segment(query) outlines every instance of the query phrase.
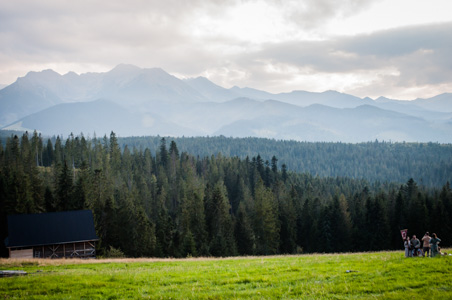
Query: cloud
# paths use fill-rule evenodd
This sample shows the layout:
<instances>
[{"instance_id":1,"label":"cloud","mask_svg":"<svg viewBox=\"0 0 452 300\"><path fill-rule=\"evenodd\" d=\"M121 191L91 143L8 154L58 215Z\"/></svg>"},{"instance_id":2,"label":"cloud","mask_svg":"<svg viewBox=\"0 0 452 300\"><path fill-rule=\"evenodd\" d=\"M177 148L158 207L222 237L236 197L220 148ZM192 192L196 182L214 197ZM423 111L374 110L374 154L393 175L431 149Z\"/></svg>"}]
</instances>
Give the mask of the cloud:
<instances>
[{"instance_id":1,"label":"cloud","mask_svg":"<svg viewBox=\"0 0 452 300\"><path fill-rule=\"evenodd\" d=\"M178 47L182 49L189 48L223 50L232 44L243 42L240 36L245 35L247 40L257 37L274 39L279 35L293 34L297 28L284 24L287 16L297 26L312 28L324 22L328 18L367 6L371 1L348 0L339 2L330 0L280 1L273 0L261 1L250 0L246 1L234 0L198 0L188 1L166 0L96 1L82 0L69 2L56 0L37 1L31 0L17 0L4 3L0 12L0 43L10 47L0 46L0 50L15 57L19 56L23 59L34 54L42 61L53 61L60 59L72 60L76 57L101 62L112 58L117 61L121 55L133 55L133 48L139 51L144 48L150 52L149 57L159 51L164 52ZM263 15L255 14L257 9ZM202 23L206 17L208 22ZM228 40L227 44L221 40ZM249 31L252 35L246 35Z\"/></svg>"},{"instance_id":2,"label":"cloud","mask_svg":"<svg viewBox=\"0 0 452 300\"><path fill-rule=\"evenodd\" d=\"M300 89L313 90L337 89L344 92L352 91L364 96L376 93L375 86L382 91L412 90L443 89L452 81L452 23L431 24L399 28L352 36L339 36L325 35L324 28L331 20L342 20L378 5L378 0L302 0L196 0L188 1L166 0L140 0L120 1L82 0L69 2L58 0L16 0L3 2L0 11L0 82L11 83L12 79L3 79L26 75L27 71L52 68L61 73L68 72L106 71L121 63L131 63L141 67L160 67L173 74L184 76L206 76L217 83L228 87L233 85L246 86L278 92Z\"/></svg>"},{"instance_id":3,"label":"cloud","mask_svg":"<svg viewBox=\"0 0 452 300\"><path fill-rule=\"evenodd\" d=\"M452 45L452 22L448 23L435 24L411 26L387 30L365 35L361 35L343 40L341 45L345 50L363 55L376 55L384 57L393 57L412 53L420 49L428 50L429 49L450 48Z\"/></svg>"},{"instance_id":4,"label":"cloud","mask_svg":"<svg viewBox=\"0 0 452 300\"><path fill-rule=\"evenodd\" d=\"M328 40L318 41L291 41L283 43L270 43L263 46L261 50L238 57L238 61L242 68L259 70L255 76L261 78L265 72L268 78L274 73L274 78L283 84L284 78L279 79L282 73L274 70L291 70L289 77L296 77L296 72L300 77L313 76L330 78L335 74L343 76L351 81L354 73L357 86L354 91L364 84L381 86L386 85L402 88L413 87L418 88L428 86L441 85L452 82L452 23L420 25L376 32L372 34L336 37ZM348 85L338 82L334 88L344 88ZM303 84L299 88L307 88Z\"/></svg>"},{"instance_id":5,"label":"cloud","mask_svg":"<svg viewBox=\"0 0 452 300\"><path fill-rule=\"evenodd\" d=\"M425 25L384 31L371 34L348 37L336 37L328 40L318 41L293 41L275 44L270 43L262 47L262 50L255 53L250 53L247 58L255 57L259 59L272 60L291 64L309 66L321 72L345 72L373 68L379 66L402 62L408 58L411 62L422 57L429 57L433 54L441 55L437 62L429 59L429 63L451 62L451 56L442 56L452 49L452 23ZM420 65L424 67L421 58Z\"/></svg>"},{"instance_id":6,"label":"cloud","mask_svg":"<svg viewBox=\"0 0 452 300\"><path fill-rule=\"evenodd\" d=\"M377 0L344 0L340 1L330 0L306 0L302 1L293 0L289 1L280 1L281 5L285 8L285 13L291 21L295 23L302 28L307 29L313 29L325 23L329 20L336 17L343 18L360 12L370 7Z\"/></svg>"},{"instance_id":7,"label":"cloud","mask_svg":"<svg viewBox=\"0 0 452 300\"><path fill-rule=\"evenodd\" d=\"M83 64L102 65L112 67L121 62L134 63L140 66L157 66L176 71L175 65L196 67L195 58L211 61L210 50L206 41L195 36L191 33L197 17L204 14L212 16L221 15L223 10L230 6L234 6L238 1L177 1L173 0L163 1L145 1L141 0L123 1L51 1L19 0L15 1L7 1L0 11L0 63L3 70L10 69L21 64L30 66L55 64L66 65ZM182 67L182 72L189 67Z\"/></svg>"}]
</instances>

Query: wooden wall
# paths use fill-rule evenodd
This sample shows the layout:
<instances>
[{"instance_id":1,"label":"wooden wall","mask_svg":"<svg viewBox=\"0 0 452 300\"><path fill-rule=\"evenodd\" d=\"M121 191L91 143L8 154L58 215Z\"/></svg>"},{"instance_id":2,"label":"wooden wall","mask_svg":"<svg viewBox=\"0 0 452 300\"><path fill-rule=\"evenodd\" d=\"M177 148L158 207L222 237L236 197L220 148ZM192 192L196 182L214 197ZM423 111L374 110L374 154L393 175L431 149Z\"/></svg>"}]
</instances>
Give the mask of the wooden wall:
<instances>
[{"instance_id":1,"label":"wooden wall","mask_svg":"<svg viewBox=\"0 0 452 300\"><path fill-rule=\"evenodd\" d=\"M21 250L10 249L10 258L96 258L95 241L88 241L86 242L76 242L72 243L51 245L39 246L35 246L31 249L19 249Z\"/></svg>"},{"instance_id":2,"label":"wooden wall","mask_svg":"<svg viewBox=\"0 0 452 300\"><path fill-rule=\"evenodd\" d=\"M10 258L33 258L33 249L23 249L19 250L11 250L10 253Z\"/></svg>"}]
</instances>

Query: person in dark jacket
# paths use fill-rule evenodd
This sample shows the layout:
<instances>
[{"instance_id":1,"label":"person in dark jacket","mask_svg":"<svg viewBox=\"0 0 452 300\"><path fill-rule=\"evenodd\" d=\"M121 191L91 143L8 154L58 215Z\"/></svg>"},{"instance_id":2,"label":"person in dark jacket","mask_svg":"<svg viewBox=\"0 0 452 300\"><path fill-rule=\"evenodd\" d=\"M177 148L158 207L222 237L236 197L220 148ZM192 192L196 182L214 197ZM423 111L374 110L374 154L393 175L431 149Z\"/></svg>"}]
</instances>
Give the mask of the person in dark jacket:
<instances>
[{"instance_id":1,"label":"person in dark jacket","mask_svg":"<svg viewBox=\"0 0 452 300\"><path fill-rule=\"evenodd\" d=\"M431 249L431 257L435 257L438 253L438 245L441 241L441 239L437 237L436 233L433 233L429 243L430 243Z\"/></svg>"},{"instance_id":2,"label":"person in dark jacket","mask_svg":"<svg viewBox=\"0 0 452 300\"><path fill-rule=\"evenodd\" d=\"M419 239L417 239L416 235L413 235L412 240L411 238L412 248L412 256L418 256L420 251L420 243Z\"/></svg>"}]
</instances>

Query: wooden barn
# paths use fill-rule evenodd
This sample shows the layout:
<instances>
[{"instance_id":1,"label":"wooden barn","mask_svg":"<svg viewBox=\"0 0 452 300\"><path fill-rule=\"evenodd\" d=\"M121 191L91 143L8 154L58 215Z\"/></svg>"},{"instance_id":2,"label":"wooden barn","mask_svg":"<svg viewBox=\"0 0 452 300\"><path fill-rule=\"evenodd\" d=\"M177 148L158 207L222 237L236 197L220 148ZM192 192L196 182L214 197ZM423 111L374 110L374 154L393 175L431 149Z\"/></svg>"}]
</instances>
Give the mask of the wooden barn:
<instances>
[{"instance_id":1,"label":"wooden barn","mask_svg":"<svg viewBox=\"0 0 452 300\"><path fill-rule=\"evenodd\" d=\"M91 210L81 210L79 211L70 211L34 214L30 214L14 215L8 216L8 236L5 241L5 245L9 250L9 258L95 258L96 254L95 247L95 242L100 239L96 236L94 225L93 216Z\"/></svg>"}]
</instances>

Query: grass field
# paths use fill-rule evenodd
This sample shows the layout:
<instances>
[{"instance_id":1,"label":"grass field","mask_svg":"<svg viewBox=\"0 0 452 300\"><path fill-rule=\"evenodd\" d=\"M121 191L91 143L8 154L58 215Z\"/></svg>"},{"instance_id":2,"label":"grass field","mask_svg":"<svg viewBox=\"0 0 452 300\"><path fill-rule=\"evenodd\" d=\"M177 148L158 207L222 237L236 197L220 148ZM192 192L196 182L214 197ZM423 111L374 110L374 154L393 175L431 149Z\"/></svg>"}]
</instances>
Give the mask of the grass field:
<instances>
[{"instance_id":1,"label":"grass field","mask_svg":"<svg viewBox=\"0 0 452 300\"><path fill-rule=\"evenodd\" d=\"M209 258L173 260L168 259L68 260L0 260L0 270L24 270L30 274L24 276L0 278L0 299L241 299L245 298L266 299L452 299L452 256L447 256L432 258L403 258L403 252L390 252L263 257L249 257L214 259Z\"/></svg>"}]
</instances>

